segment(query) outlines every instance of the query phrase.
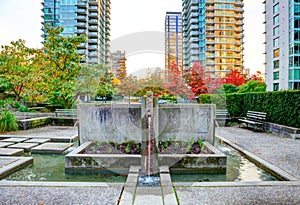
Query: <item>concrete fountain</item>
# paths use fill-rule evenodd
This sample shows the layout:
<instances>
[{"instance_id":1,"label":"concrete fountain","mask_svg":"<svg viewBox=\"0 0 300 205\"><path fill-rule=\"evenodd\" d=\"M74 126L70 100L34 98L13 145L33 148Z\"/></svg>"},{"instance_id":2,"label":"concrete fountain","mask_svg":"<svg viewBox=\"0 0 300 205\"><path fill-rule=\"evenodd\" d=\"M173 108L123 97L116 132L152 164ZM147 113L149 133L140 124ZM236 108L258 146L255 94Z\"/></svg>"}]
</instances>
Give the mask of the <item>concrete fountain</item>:
<instances>
[{"instance_id":1,"label":"concrete fountain","mask_svg":"<svg viewBox=\"0 0 300 205\"><path fill-rule=\"evenodd\" d=\"M151 186L159 184L159 173L161 167L168 167L171 172L195 173L204 172L225 173L227 160L225 155L214 147L215 113L215 106L210 104L209 105L189 104L158 104L156 98L154 98L152 92L148 92L146 97L141 104L79 104L79 130L80 146L65 157L65 172L69 174L73 172L88 171L99 172L108 170L119 173L126 174L130 173L130 167L139 167L139 186ZM187 143L191 141L203 140L205 147L210 152L205 154L166 154L157 152L158 142L163 142L169 140L174 140ZM136 143L141 145L141 154L111 153L92 153L86 154L85 150L98 143L106 142L123 143Z\"/></svg>"}]
</instances>

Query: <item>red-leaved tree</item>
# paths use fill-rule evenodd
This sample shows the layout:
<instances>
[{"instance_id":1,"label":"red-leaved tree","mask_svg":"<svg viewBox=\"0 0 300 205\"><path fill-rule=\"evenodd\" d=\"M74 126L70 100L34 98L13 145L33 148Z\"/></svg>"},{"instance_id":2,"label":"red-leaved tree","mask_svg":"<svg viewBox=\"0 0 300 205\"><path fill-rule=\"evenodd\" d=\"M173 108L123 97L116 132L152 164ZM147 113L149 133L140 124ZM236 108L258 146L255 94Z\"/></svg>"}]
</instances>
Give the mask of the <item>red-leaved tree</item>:
<instances>
[{"instance_id":1,"label":"red-leaved tree","mask_svg":"<svg viewBox=\"0 0 300 205\"><path fill-rule=\"evenodd\" d=\"M252 75L251 76L248 80L248 81L252 80L256 81L263 82L263 80L262 73L260 71L256 71L256 73Z\"/></svg>"},{"instance_id":2,"label":"red-leaved tree","mask_svg":"<svg viewBox=\"0 0 300 205\"><path fill-rule=\"evenodd\" d=\"M245 83L245 76L242 74L237 70L231 70L229 74L228 72L222 80L222 83L225 84L232 84L236 86L239 86Z\"/></svg>"},{"instance_id":3,"label":"red-leaved tree","mask_svg":"<svg viewBox=\"0 0 300 205\"><path fill-rule=\"evenodd\" d=\"M197 96L201 94L213 93L221 87L222 83L220 78L215 76L214 76L208 72L205 72L205 71L201 63L197 61L195 61L193 66L185 76L187 82L195 96Z\"/></svg>"},{"instance_id":4,"label":"red-leaved tree","mask_svg":"<svg viewBox=\"0 0 300 205\"><path fill-rule=\"evenodd\" d=\"M184 80L180 74L175 63L173 63L170 70L168 72L167 78L165 82L163 84L163 88L170 92L172 95L176 95L181 97L185 97L192 98L193 94L184 81Z\"/></svg>"}]
</instances>

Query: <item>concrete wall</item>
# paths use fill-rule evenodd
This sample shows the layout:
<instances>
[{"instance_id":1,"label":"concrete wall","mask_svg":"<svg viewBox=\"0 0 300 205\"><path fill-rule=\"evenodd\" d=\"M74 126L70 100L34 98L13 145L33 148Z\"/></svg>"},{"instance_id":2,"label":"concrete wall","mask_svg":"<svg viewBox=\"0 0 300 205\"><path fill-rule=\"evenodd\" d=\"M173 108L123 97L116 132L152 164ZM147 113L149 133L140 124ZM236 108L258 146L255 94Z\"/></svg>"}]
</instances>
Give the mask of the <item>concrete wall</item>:
<instances>
[{"instance_id":1,"label":"concrete wall","mask_svg":"<svg viewBox=\"0 0 300 205\"><path fill-rule=\"evenodd\" d=\"M78 110L79 108L80 142L83 143L89 141L106 141L110 140L116 142L122 142L130 140L141 142L141 135L142 131L141 127L142 111L140 104L130 104L130 108L128 104L80 104ZM163 104L165 105L160 105L154 109L154 116L155 137L159 136L157 140L167 140L171 138L174 140L189 141L193 138L195 139L202 139L214 145L214 131L215 105L183 104Z\"/></svg>"},{"instance_id":2,"label":"concrete wall","mask_svg":"<svg viewBox=\"0 0 300 205\"><path fill-rule=\"evenodd\" d=\"M79 113L79 126L80 142L83 143L89 141L107 141L122 142L126 141L133 140L137 142L141 142L140 135L141 137L141 104L131 104L130 106L127 104L79 104Z\"/></svg>"},{"instance_id":3,"label":"concrete wall","mask_svg":"<svg viewBox=\"0 0 300 205\"><path fill-rule=\"evenodd\" d=\"M202 105L196 104L166 104L158 106L158 120L159 118L158 127L158 135L160 140L167 140L171 138L174 140L183 141L189 141L194 138L195 139L202 139L209 142L209 143L214 144L214 133L215 105L207 104Z\"/></svg>"}]
</instances>

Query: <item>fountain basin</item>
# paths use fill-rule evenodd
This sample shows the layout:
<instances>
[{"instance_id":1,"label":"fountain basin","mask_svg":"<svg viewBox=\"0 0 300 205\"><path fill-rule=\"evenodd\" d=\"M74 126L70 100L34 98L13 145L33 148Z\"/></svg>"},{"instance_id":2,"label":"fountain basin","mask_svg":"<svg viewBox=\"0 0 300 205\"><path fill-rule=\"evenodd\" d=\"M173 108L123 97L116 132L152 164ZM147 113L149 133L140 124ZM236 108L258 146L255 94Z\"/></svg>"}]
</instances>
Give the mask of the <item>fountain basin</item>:
<instances>
[{"instance_id":1,"label":"fountain basin","mask_svg":"<svg viewBox=\"0 0 300 205\"><path fill-rule=\"evenodd\" d=\"M90 171L99 171L99 172L107 170L113 171L119 173L128 173L130 166L135 165L139 166L141 163L141 154L127 154L123 153L117 154L84 154L85 150L90 148L89 147L96 142L89 141L85 143L70 153L65 157L65 172L68 174L81 171L85 172ZM226 171L227 159L225 154L224 154L207 142L204 142L206 149L210 150L210 154L158 154L158 162L159 166L164 165L168 165L173 173L180 172L197 173L202 172L225 173Z\"/></svg>"}]
</instances>

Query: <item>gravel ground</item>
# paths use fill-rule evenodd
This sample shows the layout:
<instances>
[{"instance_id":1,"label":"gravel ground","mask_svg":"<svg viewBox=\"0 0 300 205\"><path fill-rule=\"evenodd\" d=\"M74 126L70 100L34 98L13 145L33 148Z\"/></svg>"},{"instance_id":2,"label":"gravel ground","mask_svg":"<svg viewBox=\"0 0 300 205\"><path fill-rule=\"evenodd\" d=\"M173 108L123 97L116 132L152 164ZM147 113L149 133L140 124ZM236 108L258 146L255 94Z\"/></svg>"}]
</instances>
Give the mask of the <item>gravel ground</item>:
<instances>
[{"instance_id":1,"label":"gravel ground","mask_svg":"<svg viewBox=\"0 0 300 205\"><path fill-rule=\"evenodd\" d=\"M216 130L216 134L227 139L251 152L278 167L288 172L296 177L300 180L300 139L296 140L288 138L283 138L276 135L262 132L254 132L251 130L241 128L233 127L222 127Z\"/></svg>"},{"instance_id":2,"label":"gravel ground","mask_svg":"<svg viewBox=\"0 0 300 205\"><path fill-rule=\"evenodd\" d=\"M300 204L300 186L293 187L295 186L272 186L270 187L200 187L194 187L190 188L184 187L176 187L177 196L180 200L180 205L200 205L205 204L222 205L227 204L225 205L237 204L241 205L245 204L250 205L256 205L261 204L265 205L270 204L283 204L296 205Z\"/></svg>"},{"instance_id":3,"label":"gravel ground","mask_svg":"<svg viewBox=\"0 0 300 205\"><path fill-rule=\"evenodd\" d=\"M59 204L68 205L84 205L86 204L91 205L95 204L100 205L113 205L117 204L121 193L122 187L64 187L0 187L0 204L3 205L16 204L29 205L33 204L40 205L50 205L54 204L59 205Z\"/></svg>"}]
</instances>

